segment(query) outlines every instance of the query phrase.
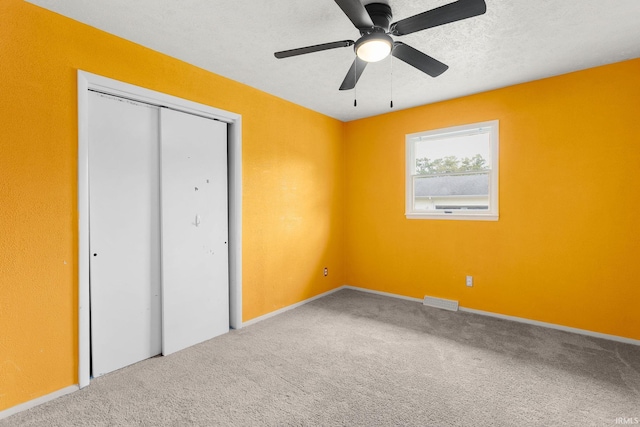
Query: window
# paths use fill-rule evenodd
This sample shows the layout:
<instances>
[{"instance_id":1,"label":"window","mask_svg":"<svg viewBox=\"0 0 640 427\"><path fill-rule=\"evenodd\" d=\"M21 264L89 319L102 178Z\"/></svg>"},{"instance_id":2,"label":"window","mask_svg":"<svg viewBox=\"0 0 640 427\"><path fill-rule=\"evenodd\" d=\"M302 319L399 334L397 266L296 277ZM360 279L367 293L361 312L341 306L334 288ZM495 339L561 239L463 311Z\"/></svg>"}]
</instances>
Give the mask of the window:
<instances>
[{"instance_id":1,"label":"window","mask_svg":"<svg viewBox=\"0 0 640 427\"><path fill-rule=\"evenodd\" d=\"M423 132L406 135L406 217L410 219L453 219L498 220L498 120Z\"/></svg>"}]
</instances>

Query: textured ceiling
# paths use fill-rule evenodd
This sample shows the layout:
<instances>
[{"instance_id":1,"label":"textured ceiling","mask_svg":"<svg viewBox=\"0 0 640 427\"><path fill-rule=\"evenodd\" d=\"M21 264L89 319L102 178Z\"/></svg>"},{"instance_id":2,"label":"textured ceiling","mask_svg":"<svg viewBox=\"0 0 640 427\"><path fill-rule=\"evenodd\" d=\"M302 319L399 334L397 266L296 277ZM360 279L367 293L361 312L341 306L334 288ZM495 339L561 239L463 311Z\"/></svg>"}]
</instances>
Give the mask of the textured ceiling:
<instances>
[{"instance_id":1,"label":"textured ceiling","mask_svg":"<svg viewBox=\"0 0 640 427\"><path fill-rule=\"evenodd\" d=\"M91 0L27 0L32 3L166 54L335 118L345 121L390 112L389 102L393 93L394 110L407 108L623 60L640 57L640 0L487 0L487 14L396 38L449 65L450 69L437 78L432 78L399 60L388 58L378 63L369 64L354 91L337 91L354 57L353 47L341 48L284 59L275 59L273 52L345 39L357 40L359 33L333 0L277 0L267 1L245 0ZM452 2L448 0L382 0L392 6L395 21ZM358 101L357 107L352 106L355 95Z\"/></svg>"}]
</instances>

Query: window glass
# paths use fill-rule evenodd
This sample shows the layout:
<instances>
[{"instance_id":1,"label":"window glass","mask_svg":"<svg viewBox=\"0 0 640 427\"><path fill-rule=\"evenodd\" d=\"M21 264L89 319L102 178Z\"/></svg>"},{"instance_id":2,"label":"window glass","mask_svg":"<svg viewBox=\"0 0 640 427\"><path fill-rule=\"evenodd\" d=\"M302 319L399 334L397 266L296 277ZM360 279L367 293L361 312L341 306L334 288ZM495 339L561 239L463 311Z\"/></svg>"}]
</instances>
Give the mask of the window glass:
<instances>
[{"instance_id":1,"label":"window glass","mask_svg":"<svg viewBox=\"0 0 640 427\"><path fill-rule=\"evenodd\" d=\"M493 121L407 135L407 216L414 218L447 218L470 219L497 219L497 176L498 121Z\"/></svg>"}]
</instances>

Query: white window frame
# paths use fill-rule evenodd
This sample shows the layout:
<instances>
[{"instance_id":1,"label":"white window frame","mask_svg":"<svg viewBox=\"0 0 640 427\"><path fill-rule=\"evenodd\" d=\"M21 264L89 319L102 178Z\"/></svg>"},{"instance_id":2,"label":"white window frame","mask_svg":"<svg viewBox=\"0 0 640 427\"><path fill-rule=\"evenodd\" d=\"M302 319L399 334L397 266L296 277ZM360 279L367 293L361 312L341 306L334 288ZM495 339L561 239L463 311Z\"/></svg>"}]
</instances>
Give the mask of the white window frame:
<instances>
[{"instance_id":1,"label":"white window frame","mask_svg":"<svg viewBox=\"0 0 640 427\"><path fill-rule=\"evenodd\" d=\"M405 166L406 175L405 186L406 190L405 199L405 215L407 219L433 219L456 220L479 220L498 221L499 215L499 120L488 121L415 133L406 135ZM439 137L444 138L466 134L470 134L481 130L488 130L490 138L491 171L489 175L489 210L459 210L428 212L414 210L414 193L413 182L415 163L415 144L418 138L430 138Z\"/></svg>"}]
</instances>

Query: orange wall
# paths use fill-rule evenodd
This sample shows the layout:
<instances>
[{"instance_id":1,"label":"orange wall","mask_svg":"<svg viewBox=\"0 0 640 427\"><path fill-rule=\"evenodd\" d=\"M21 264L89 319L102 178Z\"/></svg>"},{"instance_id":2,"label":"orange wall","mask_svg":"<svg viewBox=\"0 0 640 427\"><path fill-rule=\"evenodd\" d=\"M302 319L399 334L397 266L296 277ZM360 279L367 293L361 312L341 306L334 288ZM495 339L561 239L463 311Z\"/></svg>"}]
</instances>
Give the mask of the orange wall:
<instances>
[{"instance_id":1,"label":"orange wall","mask_svg":"<svg viewBox=\"0 0 640 427\"><path fill-rule=\"evenodd\" d=\"M636 306L640 298L640 198L636 187L640 181L640 61L638 59L352 122L346 124L347 152L347 284L419 298L428 295L458 300L461 306L626 337L640 340L640 317ZM495 119L500 120L500 221L494 222L438 220L408 220L404 218L405 134ZM465 275L474 275L474 288L465 287Z\"/></svg>"},{"instance_id":2,"label":"orange wall","mask_svg":"<svg viewBox=\"0 0 640 427\"><path fill-rule=\"evenodd\" d=\"M342 285L345 279L343 234L344 128L343 123L97 30L19 0L0 1L0 277L0 411L77 383L77 183L77 138L76 69L83 70L241 114L243 120L243 314L245 321ZM322 267L328 266L330 275L323 278Z\"/></svg>"}]
</instances>

